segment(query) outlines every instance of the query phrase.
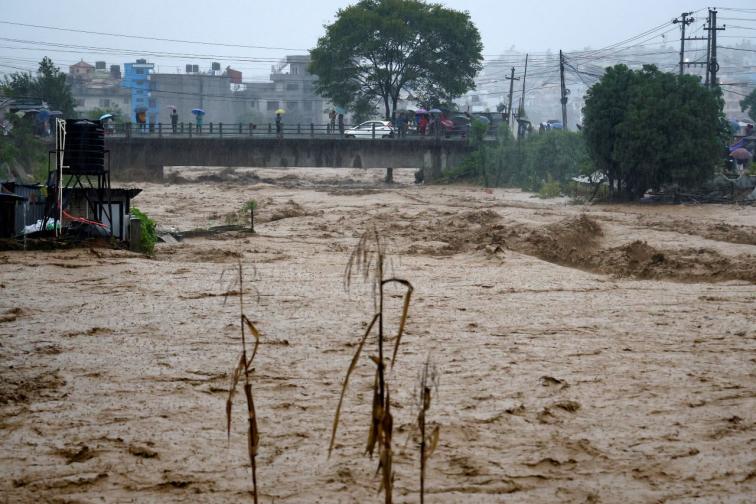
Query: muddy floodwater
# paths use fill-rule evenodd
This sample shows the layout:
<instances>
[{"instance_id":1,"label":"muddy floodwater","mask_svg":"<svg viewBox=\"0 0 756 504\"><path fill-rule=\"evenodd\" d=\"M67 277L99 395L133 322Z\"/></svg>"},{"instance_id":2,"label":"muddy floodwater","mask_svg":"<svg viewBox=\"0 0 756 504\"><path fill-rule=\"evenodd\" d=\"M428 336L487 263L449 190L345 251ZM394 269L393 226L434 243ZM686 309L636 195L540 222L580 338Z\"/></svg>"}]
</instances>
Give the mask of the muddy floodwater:
<instances>
[{"instance_id":1,"label":"muddy floodwater","mask_svg":"<svg viewBox=\"0 0 756 504\"><path fill-rule=\"evenodd\" d=\"M225 404L232 370L240 354L238 287L231 283L238 259L245 266L246 313L263 333L252 377L260 434L257 475L262 503L381 503L377 462L364 455L370 417L376 338L370 338L346 394L335 451L327 458L330 430L344 374L374 309L370 289L359 283L344 291L344 266L361 233L373 225L390 241L392 274L410 280L415 288L405 335L394 367L388 373L394 419L395 502L419 502L419 465L416 429L418 376L429 353L441 376L427 419L440 427L440 442L428 465L426 503L617 502L631 503L756 502L756 207L725 205L576 205L565 199L541 200L516 190L457 186L414 186L412 170L395 170L396 185L381 184L382 170L291 169L169 173L170 184L146 184L133 203L167 229L196 230L179 243L158 243L154 257L105 248L0 253L0 503L250 502L244 393L237 394L230 440L226 435ZM387 290L387 332L394 335L401 312L402 289ZM258 202L254 235L232 225L248 222L236 212L251 198Z\"/></svg>"}]
</instances>

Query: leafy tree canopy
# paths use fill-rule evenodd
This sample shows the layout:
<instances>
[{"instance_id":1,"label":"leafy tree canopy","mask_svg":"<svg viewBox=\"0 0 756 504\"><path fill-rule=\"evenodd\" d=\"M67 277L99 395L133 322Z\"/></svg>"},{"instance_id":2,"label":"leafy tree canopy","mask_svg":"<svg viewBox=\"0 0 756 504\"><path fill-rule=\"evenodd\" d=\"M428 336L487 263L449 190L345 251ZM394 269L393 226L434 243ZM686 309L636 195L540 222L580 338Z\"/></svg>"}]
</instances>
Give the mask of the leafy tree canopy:
<instances>
[{"instance_id":1,"label":"leafy tree canopy","mask_svg":"<svg viewBox=\"0 0 756 504\"><path fill-rule=\"evenodd\" d=\"M457 11L419 0L362 0L355 4L340 10L334 23L326 26L326 33L311 52L310 72L318 76L317 91L340 106L349 106L359 99L382 100L386 117L392 117L402 90L411 92L425 102L446 102L474 88L474 77L482 67L482 44L479 32L472 22L468 13Z\"/></svg>"},{"instance_id":2,"label":"leafy tree canopy","mask_svg":"<svg viewBox=\"0 0 756 504\"><path fill-rule=\"evenodd\" d=\"M62 72L55 66L50 58L44 57L40 63L36 77L28 72L15 72L9 76L5 76L4 80L0 85L0 92L8 96L16 98L36 98L45 101L51 109L62 111L66 117L73 117L75 102L72 95L70 87L66 79L66 74Z\"/></svg>"},{"instance_id":3,"label":"leafy tree canopy","mask_svg":"<svg viewBox=\"0 0 756 504\"><path fill-rule=\"evenodd\" d=\"M749 95L739 102L741 107L741 111L748 112L750 118L754 121L756 121L756 89L754 89Z\"/></svg>"},{"instance_id":4,"label":"leafy tree canopy","mask_svg":"<svg viewBox=\"0 0 756 504\"><path fill-rule=\"evenodd\" d=\"M621 64L608 69L599 82L589 89L585 100L583 129L589 153L595 164L608 178L611 191L625 198L639 198L647 189L658 189L663 185L673 183L688 187L701 182L710 176L721 154L725 140L726 124L722 111L723 103L720 90L703 87L697 77L660 72L655 66L644 66L642 70L633 71Z\"/></svg>"}]
</instances>

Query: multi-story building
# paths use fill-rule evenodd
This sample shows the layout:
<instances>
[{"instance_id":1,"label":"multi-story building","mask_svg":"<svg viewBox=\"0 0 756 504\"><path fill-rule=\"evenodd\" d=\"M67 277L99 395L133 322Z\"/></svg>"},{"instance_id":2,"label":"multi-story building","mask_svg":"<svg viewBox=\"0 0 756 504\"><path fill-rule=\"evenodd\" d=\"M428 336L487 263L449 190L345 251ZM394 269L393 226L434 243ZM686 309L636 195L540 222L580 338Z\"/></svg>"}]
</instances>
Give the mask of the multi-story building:
<instances>
[{"instance_id":1,"label":"multi-story building","mask_svg":"<svg viewBox=\"0 0 756 504\"><path fill-rule=\"evenodd\" d=\"M151 96L151 75L154 69L154 64L148 62L144 59L138 59L133 63L124 63L124 75L121 85L123 88L129 90L131 94L131 106L129 112L129 120L136 123L136 115L140 112L146 112L148 123L153 124L158 122L158 107L157 100Z\"/></svg>"},{"instance_id":2,"label":"multi-story building","mask_svg":"<svg viewBox=\"0 0 756 504\"><path fill-rule=\"evenodd\" d=\"M130 91L121 87L120 65L112 65L108 72L104 61L97 61L95 67L82 61L69 68L69 82L75 102L75 110L79 116L85 116L96 109L114 111L127 116L130 109L131 99ZM130 118L124 117L125 121Z\"/></svg>"},{"instance_id":3,"label":"multi-story building","mask_svg":"<svg viewBox=\"0 0 756 504\"><path fill-rule=\"evenodd\" d=\"M310 56L289 56L273 68L268 82L242 83L242 73L229 68L223 71L217 63L211 70L199 71L198 65L188 64L186 72L173 74L151 74L150 79L150 91L152 100L158 105L157 122L169 124L171 109L175 107L179 115L179 122L191 122L195 119L191 114L192 109L199 108L205 111L204 123L238 124L274 122L276 109L283 108L286 112L284 119L286 124L323 124L327 121L326 102L314 92L315 76L306 71Z\"/></svg>"},{"instance_id":4,"label":"multi-story building","mask_svg":"<svg viewBox=\"0 0 756 504\"><path fill-rule=\"evenodd\" d=\"M288 55L285 60L272 68L269 83L254 83L248 85L247 92L257 101L257 112L273 118L275 110L282 107L286 112L285 121L291 124L295 123L308 124L324 124L327 120L327 102L321 97L315 94L314 87L317 77L306 70L311 60L308 55Z\"/></svg>"}]
</instances>

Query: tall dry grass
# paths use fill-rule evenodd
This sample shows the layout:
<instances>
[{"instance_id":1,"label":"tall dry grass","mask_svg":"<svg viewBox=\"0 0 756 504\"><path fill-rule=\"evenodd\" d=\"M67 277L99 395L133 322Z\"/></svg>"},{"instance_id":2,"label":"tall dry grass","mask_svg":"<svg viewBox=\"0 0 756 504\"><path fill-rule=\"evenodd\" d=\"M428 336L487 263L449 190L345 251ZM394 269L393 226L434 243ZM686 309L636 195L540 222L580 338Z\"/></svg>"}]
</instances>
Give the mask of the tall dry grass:
<instances>
[{"instance_id":1,"label":"tall dry grass","mask_svg":"<svg viewBox=\"0 0 756 504\"><path fill-rule=\"evenodd\" d=\"M346 373L334 418L331 438L328 451L329 457L333 450L344 397L350 377L356 367L368 336L377 324L377 355L371 355L369 359L377 365L373 388L372 413L366 451L372 458L378 446L379 462L378 470L382 474L380 490L384 492L385 504L391 504L394 480L392 447L393 421L389 388L385 376L384 339L384 287L390 284L398 284L406 288L403 300L402 312L391 358L391 367L395 365L398 351L408 316L413 286L408 280L394 277L385 278L387 253L385 240L375 227L363 234L351 254L345 270L345 287L347 291L354 279L360 277L372 287L375 312L365 332L362 336Z\"/></svg>"},{"instance_id":2,"label":"tall dry grass","mask_svg":"<svg viewBox=\"0 0 756 504\"><path fill-rule=\"evenodd\" d=\"M241 261L238 262L238 286L240 309L241 354L237 365L233 369L230 389L226 403L227 431L228 438L230 443L230 436L233 402L239 383L243 375L244 381L243 389L246 397L248 424L248 451L251 467L252 489L252 496L255 504L258 504L258 489L256 473L256 458L259 445L259 434L250 377L254 370L251 366L259 346L261 334L253 323L244 313L244 294L243 273ZM248 358L245 328L249 330L250 334L254 337L254 345L251 354Z\"/></svg>"}]
</instances>

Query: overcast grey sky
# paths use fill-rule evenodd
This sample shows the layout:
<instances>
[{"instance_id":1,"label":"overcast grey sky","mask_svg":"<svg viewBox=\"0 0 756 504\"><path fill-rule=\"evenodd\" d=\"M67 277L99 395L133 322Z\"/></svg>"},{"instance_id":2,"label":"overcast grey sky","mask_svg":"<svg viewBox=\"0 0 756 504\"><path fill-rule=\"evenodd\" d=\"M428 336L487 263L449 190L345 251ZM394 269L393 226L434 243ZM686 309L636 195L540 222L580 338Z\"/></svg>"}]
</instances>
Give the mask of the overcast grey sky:
<instances>
[{"instance_id":1,"label":"overcast grey sky","mask_svg":"<svg viewBox=\"0 0 756 504\"><path fill-rule=\"evenodd\" d=\"M191 61L207 68L211 59L243 70L245 77L263 77L269 72L272 61L293 53L301 53L312 47L324 32L323 25L332 22L339 8L352 4L356 0L224 0L132 0L128 1L54 0L0 0L0 21L6 21L101 32L274 48L227 47L123 38L0 24L0 73L12 72L17 68L33 68L42 55L47 54L63 67L82 58L90 62L104 59L110 64L132 61L138 56L120 53L98 54L104 48L141 51L161 51L175 54L162 56L146 55L149 60L157 62L161 71L171 72ZM541 52L546 50L598 48L629 38L670 20L684 11L696 11L707 6L690 0L547 0L520 2L501 0L440 0L447 7L468 11L481 33L484 44L484 54L491 57L514 46L521 51ZM752 12L720 11L721 17L738 17L741 21L722 21L745 27L731 30L719 36L756 38L756 2L752 0L727 0L726 8L748 9ZM63 45L44 50L31 43L47 42ZM176 52L197 54L196 58L176 56ZM667 40L679 39L679 32L671 31ZM83 50L70 45L88 46ZM201 59L210 55L220 56L216 58Z\"/></svg>"}]
</instances>

